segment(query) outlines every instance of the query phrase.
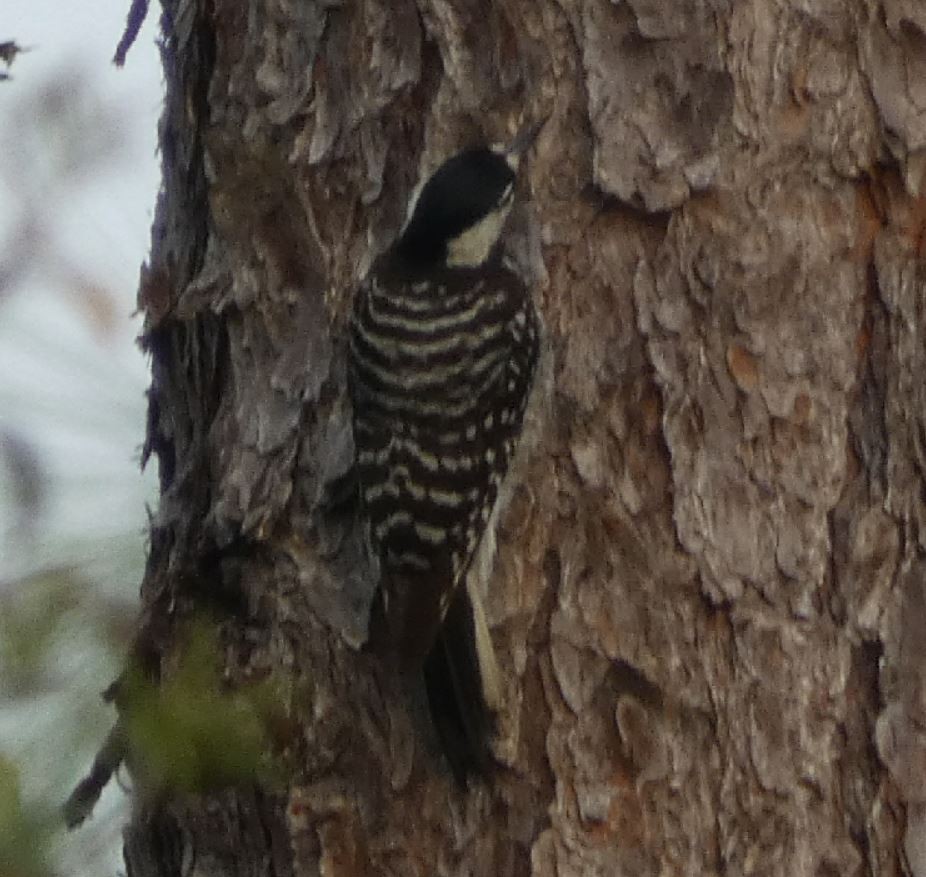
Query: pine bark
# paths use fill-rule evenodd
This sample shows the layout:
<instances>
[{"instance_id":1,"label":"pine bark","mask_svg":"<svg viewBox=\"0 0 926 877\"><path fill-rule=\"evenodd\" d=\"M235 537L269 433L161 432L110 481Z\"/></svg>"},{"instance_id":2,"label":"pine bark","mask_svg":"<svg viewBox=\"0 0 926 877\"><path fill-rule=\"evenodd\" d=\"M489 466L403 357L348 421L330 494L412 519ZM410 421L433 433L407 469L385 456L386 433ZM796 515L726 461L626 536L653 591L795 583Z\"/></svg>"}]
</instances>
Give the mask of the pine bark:
<instances>
[{"instance_id":1,"label":"pine bark","mask_svg":"<svg viewBox=\"0 0 926 877\"><path fill-rule=\"evenodd\" d=\"M926 10L917 0L697 1L683 4L636 0L318 0L164 0L164 183L140 294L152 364L148 449L160 465L162 498L153 522L137 653L147 675L164 685L181 659L184 619L204 616L217 632L223 681L230 691L270 679L278 705L269 739L285 776L190 792L140 789L125 844L129 877L176 874L373 875L926 875L926 346ZM327 484L347 469L353 451L345 397L343 331L353 289L376 253L395 235L416 178L467 143L508 140L522 118L551 115L525 168L526 203L509 236L545 320L548 371L501 531L488 608L508 692L498 773L462 792L409 720L388 676L361 652L371 583L353 529L332 527L321 507Z\"/></svg>"}]
</instances>

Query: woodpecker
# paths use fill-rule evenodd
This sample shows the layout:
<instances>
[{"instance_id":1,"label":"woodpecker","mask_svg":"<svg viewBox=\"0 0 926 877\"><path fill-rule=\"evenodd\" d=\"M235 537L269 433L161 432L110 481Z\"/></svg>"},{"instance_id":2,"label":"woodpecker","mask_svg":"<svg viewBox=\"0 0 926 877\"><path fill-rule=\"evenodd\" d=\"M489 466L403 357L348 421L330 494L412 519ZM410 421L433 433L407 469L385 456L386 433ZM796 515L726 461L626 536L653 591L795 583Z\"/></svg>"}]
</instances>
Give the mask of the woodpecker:
<instances>
[{"instance_id":1,"label":"woodpecker","mask_svg":"<svg viewBox=\"0 0 926 877\"><path fill-rule=\"evenodd\" d=\"M526 128L509 147L472 147L446 160L412 197L405 225L392 245L376 260L355 295L349 330L349 380L361 507L381 577L371 616L371 640L383 634L404 667L422 667L432 717L451 766L459 779L488 765L488 742L499 700L494 655L477 588L468 584L468 574L482 540L492 540L493 512L520 435L538 356L539 322L528 286L504 263L499 242L514 200L519 162L540 128Z\"/></svg>"}]
</instances>

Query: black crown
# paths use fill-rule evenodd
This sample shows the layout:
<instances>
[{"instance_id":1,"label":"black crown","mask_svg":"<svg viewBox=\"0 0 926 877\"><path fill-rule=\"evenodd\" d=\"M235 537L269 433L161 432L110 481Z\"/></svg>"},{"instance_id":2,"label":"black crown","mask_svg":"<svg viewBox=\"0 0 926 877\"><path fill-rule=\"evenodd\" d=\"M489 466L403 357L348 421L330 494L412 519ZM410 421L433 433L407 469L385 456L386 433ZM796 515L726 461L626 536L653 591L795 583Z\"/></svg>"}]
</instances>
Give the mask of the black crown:
<instances>
[{"instance_id":1,"label":"black crown","mask_svg":"<svg viewBox=\"0 0 926 877\"><path fill-rule=\"evenodd\" d=\"M483 147L466 150L447 160L430 178L421 191L412 216L397 245L398 252L409 261L425 263L439 262L446 256L448 243L491 213L499 206L505 192L514 181L515 173L503 156L487 148Z\"/></svg>"}]
</instances>

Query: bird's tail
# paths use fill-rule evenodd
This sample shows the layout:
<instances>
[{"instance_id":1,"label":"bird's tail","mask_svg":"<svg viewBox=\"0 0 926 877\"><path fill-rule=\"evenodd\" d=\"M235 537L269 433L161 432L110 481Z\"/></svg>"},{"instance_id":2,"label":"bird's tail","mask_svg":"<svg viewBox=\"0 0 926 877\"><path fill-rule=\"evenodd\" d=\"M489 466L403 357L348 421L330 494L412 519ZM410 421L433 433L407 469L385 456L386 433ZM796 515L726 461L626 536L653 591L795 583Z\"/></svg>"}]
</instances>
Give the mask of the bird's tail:
<instances>
[{"instance_id":1,"label":"bird's tail","mask_svg":"<svg viewBox=\"0 0 926 877\"><path fill-rule=\"evenodd\" d=\"M424 678L430 713L444 752L456 779L463 785L472 776L487 776L492 764L491 741L497 730L496 723L500 705L499 673L480 597L475 588L459 587L452 600L433 646L424 664Z\"/></svg>"}]
</instances>

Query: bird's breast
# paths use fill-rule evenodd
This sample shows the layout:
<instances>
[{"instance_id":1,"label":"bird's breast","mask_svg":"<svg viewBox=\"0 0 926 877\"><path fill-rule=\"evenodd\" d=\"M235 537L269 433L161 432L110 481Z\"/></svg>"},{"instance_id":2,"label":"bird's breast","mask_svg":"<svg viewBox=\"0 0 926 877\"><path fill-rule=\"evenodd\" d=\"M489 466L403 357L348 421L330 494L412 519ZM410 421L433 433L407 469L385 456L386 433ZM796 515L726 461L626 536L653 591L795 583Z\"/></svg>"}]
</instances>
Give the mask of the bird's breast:
<instances>
[{"instance_id":1,"label":"bird's breast","mask_svg":"<svg viewBox=\"0 0 926 877\"><path fill-rule=\"evenodd\" d=\"M385 285L372 278L356 307L351 334L351 352L355 383L368 400L384 410L413 415L418 409L434 411L446 402L446 417L463 417L498 374L500 362L505 354L505 331L511 312L510 295L507 289L489 289L481 281L461 291L421 284Z\"/></svg>"}]
</instances>

